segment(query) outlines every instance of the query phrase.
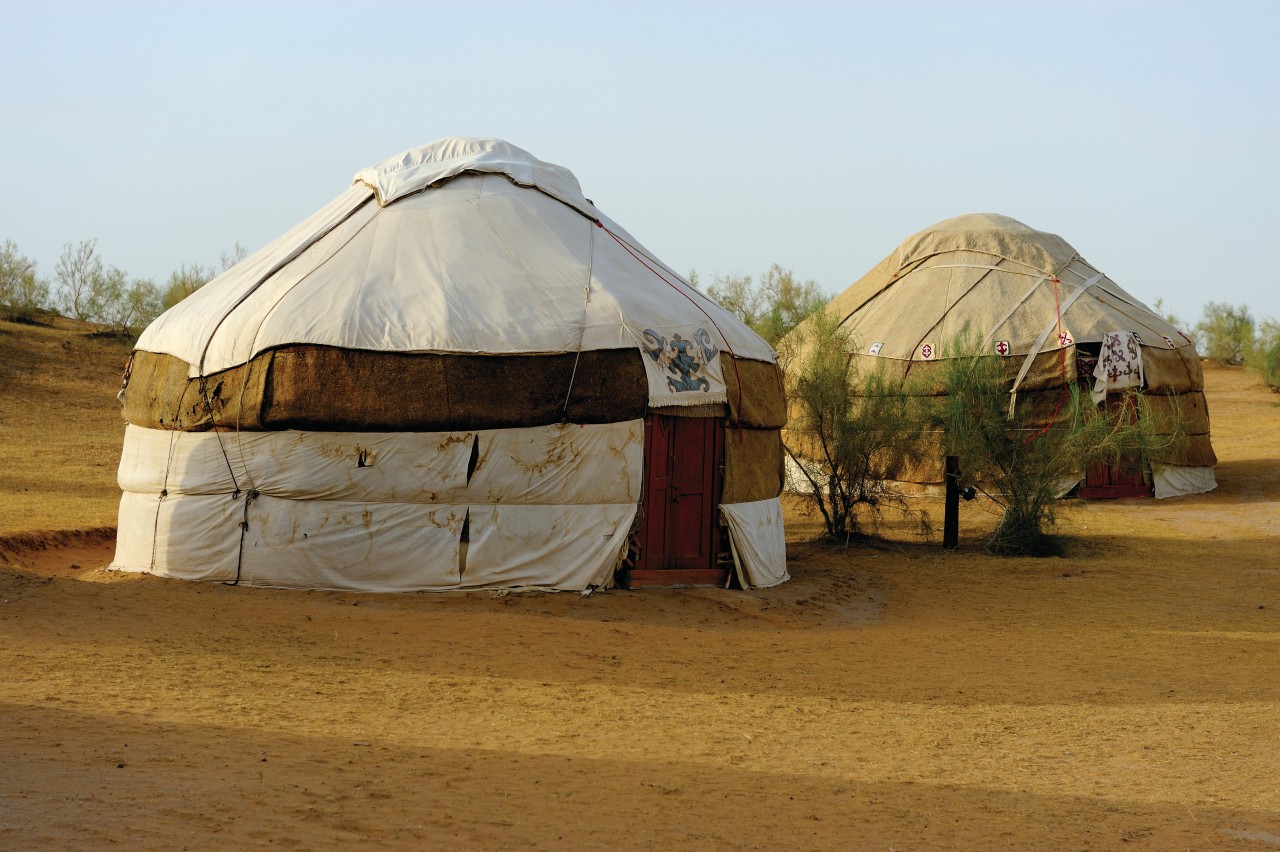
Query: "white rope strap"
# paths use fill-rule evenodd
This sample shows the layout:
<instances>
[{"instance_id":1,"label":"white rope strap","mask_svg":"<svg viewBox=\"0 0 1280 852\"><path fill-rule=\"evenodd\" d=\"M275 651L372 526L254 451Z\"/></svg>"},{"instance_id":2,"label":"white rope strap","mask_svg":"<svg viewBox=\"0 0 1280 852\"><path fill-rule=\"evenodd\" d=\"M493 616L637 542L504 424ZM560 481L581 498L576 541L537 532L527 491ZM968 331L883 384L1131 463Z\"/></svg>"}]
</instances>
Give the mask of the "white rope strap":
<instances>
[{"instance_id":1,"label":"white rope strap","mask_svg":"<svg viewBox=\"0 0 1280 852\"><path fill-rule=\"evenodd\" d=\"M1061 322L1062 318L1078 298L1103 278L1102 272L1098 274L1084 282L1066 301L1062 303L1055 317L1048 324L1038 338L1026 357L1010 392L1009 419L1013 418L1018 388L1028 372L1035 357L1039 354L1042 347L1050 335Z\"/></svg>"},{"instance_id":2,"label":"white rope strap","mask_svg":"<svg viewBox=\"0 0 1280 852\"><path fill-rule=\"evenodd\" d=\"M985 351L999 329L1036 291L1045 281L1049 280L1048 276L1041 275L1025 293L991 328L980 344L980 351Z\"/></svg>"},{"instance_id":3,"label":"white rope strap","mask_svg":"<svg viewBox=\"0 0 1280 852\"><path fill-rule=\"evenodd\" d=\"M965 269L980 269L993 270L1016 275L1021 275L1029 277L1046 277L1045 273L1039 270L1025 271L1002 266L983 264L939 264L918 268L912 272L921 272L942 269L958 268Z\"/></svg>"}]
</instances>

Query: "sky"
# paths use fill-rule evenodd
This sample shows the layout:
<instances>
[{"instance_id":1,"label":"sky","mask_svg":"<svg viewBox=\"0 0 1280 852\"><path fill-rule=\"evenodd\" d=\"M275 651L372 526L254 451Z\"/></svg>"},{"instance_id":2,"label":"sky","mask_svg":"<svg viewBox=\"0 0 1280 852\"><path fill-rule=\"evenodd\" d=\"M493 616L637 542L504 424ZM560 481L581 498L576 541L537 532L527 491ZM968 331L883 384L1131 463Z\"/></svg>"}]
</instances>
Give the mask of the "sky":
<instances>
[{"instance_id":1,"label":"sky","mask_svg":"<svg viewBox=\"0 0 1280 852\"><path fill-rule=\"evenodd\" d=\"M359 169L446 136L495 136L576 173L586 196L673 268L701 275L760 274L776 262L834 295L860 277L908 236L946 218L973 212L997 212L1061 236L1129 292L1193 325L1208 300L1247 305L1256 318L1280 318L1280 289L1270 267L1280 233L1280 2L1142 0L989 2L761 3L304 3L220 0L214 3L5 3L0 14L0 231L50 277L63 244L94 238L104 262L160 283L184 263L213 264L238 241L252 251L284 232L344 190Z\"/></svg>"}]
</instances>

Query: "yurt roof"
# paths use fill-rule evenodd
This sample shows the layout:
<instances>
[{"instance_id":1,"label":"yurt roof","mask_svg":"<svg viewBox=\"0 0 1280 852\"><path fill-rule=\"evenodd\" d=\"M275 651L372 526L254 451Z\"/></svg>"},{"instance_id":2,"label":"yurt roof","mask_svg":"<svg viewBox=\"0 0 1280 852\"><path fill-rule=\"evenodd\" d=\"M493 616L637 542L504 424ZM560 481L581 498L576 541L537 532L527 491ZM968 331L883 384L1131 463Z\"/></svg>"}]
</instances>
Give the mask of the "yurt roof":
<instances>
[{"instance_id":1,"label":"yurt roof","mask_svg":"<svg viewBox=\"0 0 1280 852\"><path fill-rule=\"evenodd\" d=\"M874 268L829 303L828 310L840 319L863 353L904 360L923 360L922 349L934 357L966 333L985 348L1002 341L1011 355L1050 351L1065 343L1099 342L1108 331L1138 332L1144 345L1171 349L1192 346L1189 338L1086 261L1072 245L1057 235L1036 230L1005 215L982 213L951 218L910 236Z\"/></svg>"},{"instance_id":2,"label":"yurt roof","mask_svg":"<svg viewBox=\"0 0 1280 852\"><path fill-rule=\"evenodd\" d=\"M773 362L774 350L741 322L691 286L585 198L573 174L498 139L443 139L405 152L356 174L352 186L307 220L217 278L156 320L139 338L137 349L174 356L190 364L190 376L207 375L248 362L261 352L287 345L308 344L377 352L494 354L546 354L640 347L649 328L694 332L705 327L711 343L737 357Z\"/></svg>"}]
</instances>

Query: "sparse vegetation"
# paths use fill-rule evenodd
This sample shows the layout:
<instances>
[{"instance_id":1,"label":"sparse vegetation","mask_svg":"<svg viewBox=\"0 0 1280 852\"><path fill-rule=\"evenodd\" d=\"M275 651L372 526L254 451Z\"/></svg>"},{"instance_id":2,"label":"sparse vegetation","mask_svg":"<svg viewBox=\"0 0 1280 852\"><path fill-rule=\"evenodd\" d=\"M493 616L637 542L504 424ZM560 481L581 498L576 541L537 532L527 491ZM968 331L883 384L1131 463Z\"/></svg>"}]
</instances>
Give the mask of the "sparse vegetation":
<instances>
[{"instance_id":1,"label":"sparse vegetation","mask_svg":"<svg viewBox=\"0 0 1280 852\"><path fill-rule=\"evenodd\" d=\"M1246 365L1256 370L1271 387L1280 389L1280 323L1270 317L1256 322L1246 305L1235 306L1219 302L1209 302L1205 307L1202 318L1196 327L1196 344L1201 355L1224 365Z\"/></svg>"},{"instance_id":2,"label":"sparse vegetation","mask_svg":"<svg viewBox=\"0 0 1280 852\"><path fill-rule=\"evenodd\" d=\"M822 514L827 537L840 540L864 534L866 525L875 523L885 506L909 511L901 492L890 482L890 464L918 456L922 433L909 416L909 396L886 380L883 371L861 374L855 367L856 344L836 318L821 310L811 316L802 332L788 338L782 355L792 413L785 446L802 478L801 489Z\"/></svg>"},{"instance_id":3,"label":"sparse vegetation","mask_svg":"<svg viewBox=\"0 0 1280 852\"><path fill-rule=\"evenodd\" d=\"M995 553L1015 555L1056 555L1062 551L1062 542L1050 533L1063 484L1097 462L1121 468L1145 464L1155 452L1176 449L1186 441L1186 424L1179 418L1167 423L1155 417L1140 393L1125 393L1120 404L1101 412L1075 383L1064 386L1061 410L1051 428L1028 428L1023 411L1009 416L1010 380L1003 360L979 354L972 340L962 339L948 348L944 378L946 394L925 410L923 419L942 432L946 454L957 456L967 479L975 483L1003 510L1002 518L988 540L988 548Z\"/></svg>"},{"instance_id":4,"label":"sparse vegetation","mask_svg":"<svg viewBox=\"0 0 1280 852\"><path fill-rule=\"evenodd\" d=\"M1280 323L1272 319L1267 319L1260 323L1251 348L1246 357L1246 363L1256 368L1270 387L1280 389Z\"/></svg>"},{"instance_id":5,"label":"sparse vegetation","mask_svg":"<svg viewBox=\"0 0 1280 852\"><path fill-rule=\"evenodd\" d=\"M123 337L134 336L162 312L161 295L157 286L150 280L128 280L123 272L113 268L109 287L104 290L103 305L98 315L98 321L107 327L108 331Z\"/></svg>"},{"instance_id":6,"label":"sparse vegetation","mask_svg":"<svg viewBox=\"0 0 1280 852\"><path fill-rule=\"evenodd\" d=\"M96 250L96 240L85 240L76 244L66 243L55 269L57 284L56 297L62 310L72 318L105 325L107 333L123 336L134 335L159 314L162 308L159 290L153 282L143 279L132 279L118 267L105 265Z\"/></svg>"},{"instance_id":7,"label":"sparse vegetation","mask_svg":"<svg viewBox=\"0 0 1280 852\"><path fill-rule=\"evenodd\" d=\"M185 264L175 271L171 273L161 296L162 306L165 310L169 309L197 291L217 274L211 267L205 267L198 263L194 263L189 266Z\"/></svg>"},{"instance_id":8,"label":"sparse vegetation","mask_svg":"<svg viewBox=\"0 0 1280 852\"><path fill-rule=\"evenodd\" d=\"M31 322L40 312L48 309L50 300L49 285L38 275L36 262L22 254L11 240L6 240L0 247L0 318L23 322Z\"/></svg>"},{"instance_id":9,"label":"sparse vegetation","mask_svg":"<svg viewBox=\"0 0 1280 852\"><path fill-rule=\"evenodd\" d=\"M106 265L98 254L96 239L65 244L56 266L52 283L39 275L35 261L23 255L11 239L0 245L0 318L23 323L46 322L59 315L104 326L103 334L124 337L135 335L162 312L193 293L218 274L219 270L199 264L185 265L170 275L163 290L149 279L132 279L121 268ZM244 259L247 251L238 241L231 250L220 255L221 272Z\"/></svg>"},{"instance_id":10,"label":"sparse vegetation","mask_svg":"<svg viewBox=\"0 0 1280 852\"><path fill-rule=\"evenodd\" d=\"M161 297L162 310L167 310L195 292L215 277L243 260L247 255L247 249L237 241L231 251L220 253L220 269L195 263L184 265L170 275Z\"/></svg>"},{"instance_id":11,"label":"sparse vegetation","mask_svg":"<svg viewBox=\"0 0 1280 852\"><path fill-rule=\"evenodd\" d=\"M706 292L711 298L741 319L769 343L776 346L783 337L805 319L824 306L828 299L813 280L798 280L792 271L774 263L756 284L750 275L716 276ZM690 280L697 286L698 275L691 272Z\"/></svg>"},{"instance_id":12,"label":"sparse vegetation","mask_svg":"<svg viewBox=\"0 0 1280 852\"><path fill-rule=\"evenodd\" d=\"M1196 328L1196 333L1200 354L1222 364L1235 365L1243 363L1254 342L1255 324L1247 306L1233 306L1226 303L1210 301L1205 307L1203 316Z\"/></svg>"}]
</instances>

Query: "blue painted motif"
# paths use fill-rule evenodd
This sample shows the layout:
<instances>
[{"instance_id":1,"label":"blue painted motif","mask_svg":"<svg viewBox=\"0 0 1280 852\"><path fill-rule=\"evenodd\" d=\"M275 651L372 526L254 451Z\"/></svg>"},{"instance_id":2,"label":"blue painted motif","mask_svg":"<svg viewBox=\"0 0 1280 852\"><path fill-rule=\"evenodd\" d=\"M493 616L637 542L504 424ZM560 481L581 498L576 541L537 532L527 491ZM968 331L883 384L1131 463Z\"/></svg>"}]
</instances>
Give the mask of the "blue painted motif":
<instances>
[{"instance_id":1,"label":"blue painted motif","mask_svg":"<svg viewBox=\"0 0 1280 852\"><path fill-rule=\"evenodd\" d=\"M711 385L704 373L707 364L720 353L706 329L698 328L694 334L694 340L688 340L675 333L670 340L651 329L644 329L642 347L645 354L671 374L667 379L668 389L673 392L708 391Z\"/></svg>"},{"instance_id":2,"label":"blue painted motif","mask_svg":"<svg viewBox=\"0 0 1280 852\"><path fill-rule=\"evenodd\" d=\"M705 328L698 328L695 332L694 337L705 356L705 362L708 363L718 354L719 350L714 344L709 334Z\"/></svg>"}]
</instances>

